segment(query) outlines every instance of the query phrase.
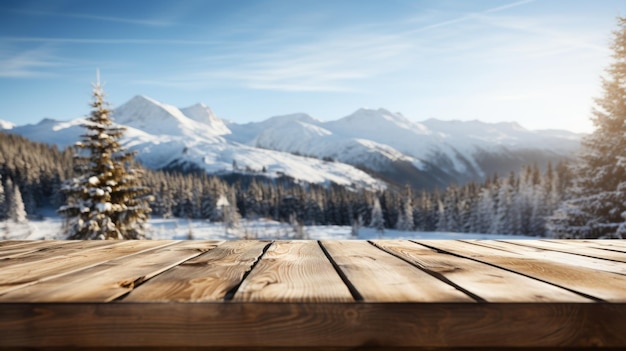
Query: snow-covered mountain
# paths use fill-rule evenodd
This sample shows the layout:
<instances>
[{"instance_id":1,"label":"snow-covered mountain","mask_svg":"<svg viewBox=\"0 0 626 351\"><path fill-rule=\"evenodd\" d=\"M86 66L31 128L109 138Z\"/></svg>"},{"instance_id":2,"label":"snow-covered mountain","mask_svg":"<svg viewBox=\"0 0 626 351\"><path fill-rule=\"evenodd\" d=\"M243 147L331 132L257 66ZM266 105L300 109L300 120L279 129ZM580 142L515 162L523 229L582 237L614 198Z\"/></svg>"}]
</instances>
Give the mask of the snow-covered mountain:
<instances>
[{"instance_id":1,"label":"snow-covered mountain","mask_svg":"<svg viewBox=\"0 0 626 351\"><path fill-rule=\"evenodd\" d=\"M548 161L556 161L572 156L579 145L581 135L565 131L528 131L515 122L490 124L477 121L444 121L430 119L420 123L412 121L400 114L381 109L360 109L350 115L335 121L323 122L303 114L274 117L263 122L232 126L233 134L227 137L252 146L325 158L330 158L357 166L385 179L400 183L410 183L416 187L429 188L472 179L480 179L495 172L505 174L524 165L535 163L544 164Z\"/></svg>"},{"instance_id":2,"label":"snow-covered mountain","mask_svg":"<svg viewBox=\"0 0 626 351\"><path fill-rule=\"evenodd\" d=\"M232 133L223 121L216 116L207 106L200 104L181 109L165 104L144 96L136 96L126 103L114 110L112 115L116 123L124 125L127 129L123 142L125 147L138 152L137 158L146 166L152 168L178 168L203 169L212 174L239 173L272 177L288 176L300 181L322 184L336 183L341 185L376 189L385 188L385 183L351 165L338 162L329 162L314 158L299 156L284 152L259 148L228 140L222 136ZM18 126L6 131L24 136L35 141L55 144L62 148L73 145L84 131L81 125L85 119L77 119L67 122L45 119L34 125Z\"/></svg>"},{"instance_id":3,"label":"snow-covered mountain","mask_svg":"<svg viewBox=\"0 0 626 351\"><path fill-rule=\"evenodd\" d=\"M244 124L226 123L218 117L203 103L180 109L144 96L137 96L113 111L114 120L128 128L124 142L126 146L138 152L138 157L146 166L154 168L189 167L219 174L232 172L247 173L272 177L286 175L303 181L317 183L335 183L376 188L383 186L381 180L402 184L409 183L418 188L442 187L449 183L481 178L494 172L504 174L526 164L554 161L573 156L579 145L581 135L563 131L528 131L516 123L486 123L478 121L443 121L432 119L417 123L400 114L381 109L360 109L348 116L334 121L324 122L303 113L273 117L264 121ZM81 119L65 122L46 119L37 124L5 128L8 132L20 134L36 141L52 143L65 147L77 140L82 132Z\"/></svg>"},{"instance_id":4,"label":"snow-covered mountain","mask_svg":"<svg viewBox=\"0 0 626 351\"><path fill-rule=\"evenodd\" d=\"M15 127L15 126L13 123L3 120L0 119L0 130L9 130Z\"/></svg>"}]
</instances>

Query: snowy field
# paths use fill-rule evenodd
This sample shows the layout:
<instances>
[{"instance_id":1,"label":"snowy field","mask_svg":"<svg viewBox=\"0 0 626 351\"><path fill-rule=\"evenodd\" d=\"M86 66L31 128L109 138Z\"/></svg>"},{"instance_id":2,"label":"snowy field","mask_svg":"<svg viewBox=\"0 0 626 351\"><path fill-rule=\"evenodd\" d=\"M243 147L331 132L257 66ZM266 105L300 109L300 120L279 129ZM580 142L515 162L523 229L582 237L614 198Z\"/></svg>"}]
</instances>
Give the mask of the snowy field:
<instances>
[{"instance_id":1,"label":"snowy field","mask_svg":"<svg viewBox=\"0 0 626 351\"><path fill-rule=\"evenodd\" d=\"M478 234L439 232L412 232L393 230L386 230L382 233L378 233L374 228L359 228L357 237L352 235L352 228L348 226L306 226L299 229L285 223L281 223L269 220L243 221L235 228L226 229L222 223L215 223L202 220L189 220L173 218L169 219L153 218L149 223L148 237L155 240L162 239L171 239L178 240L195 239L199 240L210 239L230 240L241 239L314 239L358 239L362 240L375 239L535 239L539 237L504 235ZM12 239L28 240L53 239L63 239L61 234L62 218L55 216L51 216L38 220L33 220L23 223L15 223L11 221L0 221L0 238L5 240Z\"/></svg>"}]
</instances>

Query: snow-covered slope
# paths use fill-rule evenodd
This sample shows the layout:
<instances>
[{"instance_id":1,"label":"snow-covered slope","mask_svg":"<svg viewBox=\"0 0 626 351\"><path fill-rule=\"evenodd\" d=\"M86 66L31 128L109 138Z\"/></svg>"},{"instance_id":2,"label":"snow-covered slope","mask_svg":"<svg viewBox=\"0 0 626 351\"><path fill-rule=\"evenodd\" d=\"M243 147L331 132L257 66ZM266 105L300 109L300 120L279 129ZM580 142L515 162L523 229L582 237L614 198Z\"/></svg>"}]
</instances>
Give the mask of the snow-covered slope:
<instances>
[{"instance_id":1,"label":"snow-covered slope","mask_svg":"<svg viewBox=\"0 0 626 351\"><path fill-rule=\"evenodd\" d=\"M231 133L225 123L215 115L206 105L198 104L182 110L144 96L137 96L113 111L112 115L115 122L127 128L123 142L125 147L138 152L137 158L149 168L190 167L203 169L210 173L241 173L271 177L289 176L298 181L322 184L336 183L341 185L377 189L384 188L385 184L353 166L338 162L329 162L314 158L298 156L285 152L258 148L225 139L221 136ZM34 141L51 143L63 147L73 145L84 131L81 125L84 119L78 119L67 122L45 119L35 125L28 125L12 128L10 132L22 135Z\"/></svg>"},{"instance_id":2,"label":"snow-covered slope","mask_svg":"<svg viewBox=\"0 0 626 351\"><path fill-rule=\"evenodd\" d=\"M113 117L116 123L132 127L152 135L161 136L183 137L199 140L210 140L214 142L224 141L218 136L230 132L220 120L219 123L213 121L208 114L209 111L203 111L195 105L189 108L193 113L193 117L201 120L206 117L206 122L201 121L191 118L186 115L179 109L173 106L161 103L148 97L140 96L136 96L126 103L114 110Z\"/></svg>"},{"instance_id":3,"label":"snow-covered slope","mask_svg":"<svg viewBox=\"0 0 626 351\"><path fill-rule=\"evenodd\" d=\"M9 130L15 127L15 126L13 123L3 120L0 119L0 130Z\"/></svg>"},{"instance_id":4,"label":"snow-covered slope","mask_svg":"<svg viewBox=\"0 0 626 351\"><path fill-rule=\"evenodd\" d=\"M306 115L291 115L272 118L263 122L229 126L235 133L229 137L252 146L297 153L323 158L330 158L369 169L386 177L402 181L417 179L414 184L427 182L424 187L439 186L449 182L480 178L493 172L506 173L522 165L537 162L542 163L571 156L579 146L580 135L564 131L528 131L516 123L501 123L491 124L478 121L443 121L432 119L419 123L410 120L398 113L393 113L384 109L360 109L350 115L335 121L323 122ZM427 172L429 180L423 178Z\"/></svg>"},{"instance_id":5,"label":"snow-covered slope","mask_svg":"<svg viewBox=\"0 0 626 351\"><path fill-rule=\"evenodd\" d=\"M33 141L45 143L54 144L62 148L73 145L84 131L81 125L85 120L81 118L68 121L60 121L48 118L46 118L35 124L29 124L21 126L16 126L6 132L22 135Z\"/></svg>"},{"instance_id":6,"label":"snow-covered slope","mask_svg":"<svg viewBox=\"0 0 626 351\"><path fill-rule=\"evenodd\" d=\"M184 115L190 118L195 121L199 122L205 125L209 126L215 135L221 135L230 134L231 132L226 125L221 119L217 117L209 107L202 103L199 103L194 105L180 110Z\"/></svg>"}]
</instances>

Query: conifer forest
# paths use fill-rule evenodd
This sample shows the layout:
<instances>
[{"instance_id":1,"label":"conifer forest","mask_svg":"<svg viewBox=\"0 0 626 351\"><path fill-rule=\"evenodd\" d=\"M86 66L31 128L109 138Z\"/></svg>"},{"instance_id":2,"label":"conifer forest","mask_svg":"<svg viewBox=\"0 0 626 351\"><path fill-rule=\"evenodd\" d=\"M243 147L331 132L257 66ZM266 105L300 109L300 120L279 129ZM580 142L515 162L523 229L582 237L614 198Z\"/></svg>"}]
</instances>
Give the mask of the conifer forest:
<instances>
[{"instance_id":1,"label":"conifer forest","mask_svg":"<svg viewBox=\"0 0 626 351\"><path fill-rule=\"evenodd\" d=\"M414 192L409 188L391 188L378 192L350 189L338 186L302 185L289 178L270 180L261 177L245 176L221 178L200 173L187 173L158 171L142 168L143 185L152 192L149 203L153 216L204 219L212 221L237 220L224 217L237 217L250 219L267 218L283 222L296 221L306 225L355 225L368 226L379 221L384 227L403 230L525 234L540 236L547 235L546 220L565 197L571 180L571 174L566 164L562 163L542 170L535 166L525 167L521 173L504 176L494 175L482 183L473 182L463 185L452 185L444 189L430 191ZM33 142L16 135L0 133L0 173L3 185L0 197L0 219L23 220L28 216L36 220L38 208L48 206L59 208L66 203L66 195L60 191L64 182L74 176L75 162L73 149L59 150L55 147ZM223 203L233 204L232 211L224 211ZM23 216L15 213L22 209ZM376 203L380 210L375 211Z\"/></svg>"}]
</instances>

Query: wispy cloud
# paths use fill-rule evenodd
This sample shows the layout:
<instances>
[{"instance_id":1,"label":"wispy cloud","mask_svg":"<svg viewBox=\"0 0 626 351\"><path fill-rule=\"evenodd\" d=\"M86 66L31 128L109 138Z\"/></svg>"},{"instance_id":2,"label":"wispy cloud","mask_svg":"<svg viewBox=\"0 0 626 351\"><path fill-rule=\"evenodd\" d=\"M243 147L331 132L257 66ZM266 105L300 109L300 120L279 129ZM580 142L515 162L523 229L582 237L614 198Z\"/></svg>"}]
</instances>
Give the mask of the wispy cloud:
<instances>
[{"instance_id":1,"label":"wispy cloud","mask_svg":"<svg viewBox=\"0 0 626 351\"><path fill-rule=\"evenodd\" d=\"M28 43L46 43L69 44L111 44L115 45L122 44L162 45L190 45L201 46L218 44L221 42L213 41L202 41L179 39L152 39L130 38L78 38L56 37L19 37L5 36L0 38L0 40L5 42Z\"/></svg>"},{"instance_id":2,"label":"wispy cloud","mask_svg":"<svg viewBox=\"0 0 626 351\"><path fill-rule=\"evenodd\" d=\"M13 53L6 50L0 50L0 78L25 78L46 77L54 75L43 68L59 66L60 64L56 58L52 54L50 50L43 48L28 50L17 53Z\"/></svg>"},{"instance_id":3,"label":"wispy cloud","mask_svg":"<svg viewBox=\"0 0 626 351\"><path fill-rule=\"evenodd\" d=\"M523 1L518 1L507 4L500 6L488 9L483 12L487 13L493 13L502 11L510 9L516 7L524 5L535 2L537 0L521 0Z\"/></svg>"},{"instance_id":4,"label":"wispy cloud","mask_svg":"<svg viewBox=\"0 0 626 351\"><path fill-rule=\"evenodd\" d=\"M251 89L283 91L346 92L359 90L358 81L374 77L386 71L397 69L400 57L412 47L404 38L390 35L337 35L337 38L322 38L302 44L285 45L270 52L261 51L229 54L229 63L224 66L225 62L218 62L211 56L204 62L198 62L199 67L191 79L195 80L199 76L209 81L214 80L225 81Z\"/></svg>"},{"instance_id":5,"label":"wispy cloud","mask_svg":"<svg viewBox=\"0 0 626 351\"><path fill-rule=\"evenodd\" d=\"M597 43L598 38L592 38L593 33L577 33L571 29L567 32L561 31L551 28L550 22L555 22L555 18L546 18L542 22L540 18L533 18L517 16L493 16L477 15L476 20L484 24L492 27L526 33L531 35L535 38L542 39L548 39L563 46L586 49L607 53L611 51L602 43Z\"/></svg>"},{"instance_id":6,"label":"wispy cloud","mask_svg":"<svg viewBox=\"0 0 626 351\"><path fill-rule=\"evenodd\" d=\"M40 16L59 17L94 20L101 21L123 23L146 26L164 27L173 25L173 22L153 19L142 19L118 17L106 16L101 16L88 14L65 12L39 11L12 9L8 11L23 15Z\"/></svg>"},{"instance_id":7,"label":"wispy cloud","mask_svg":"<svg viewBox=\"0 0 626 351\"><path fill-rule=\"evenodd\" d=\"M376 88L377 78L386 79L388 73L405 72L407 81L412 73L417 81L421 74L433 75L429 70L442 68L441 62L446 60L474 64L490 63L499 60L506 64L515 61L567 54L574 47L593 45L583 38L577 38L551 29L547 17L544 22L527 16L507 16L507 10L531 4L537 0L524 0L460 15L447 20L426 22L426 18L421 18L417 27L415 22L370 24L358 28L350 27L336 28L331 32L321 30L317 33L294 34L297 30L282 33L278 32L230 43L215 43L215 51L204 58L190 57L178 72L172 72L169 77L161 77L159 81L138 79L133 83L167 86L190 89L198 89L216 85L259 90L297 92L370 92ZM525 92L515 93L503 92L497 100L518 100L530 96ZM174 41L170 44L211 44L202 42ZM514 36L512 41L510 34L517 31L522 33ZM444 76L450 72L439 71L436 73ZM148 40L140 43L159 43ZM131 44L134 39L123 39ZM475 31L475 36L467 31Z\"/></svg>"},{"instance_id":8,"label":"wispy cloud","mask_svg":"<svg viewBox=\"0 0 626 351\"><path fill-rule=\"evenodd\" d=\"M480 12L474 12L463 15L455 18L442 21L424 26L412 31L416 32L420 32L434 29L448 26L456 24L470 20L475 19L475 17L481 14L495 13L507 10L512 8L529 4L537 0L522 0L499 6L487 9Z\"/></svg>"}]
</instances>

